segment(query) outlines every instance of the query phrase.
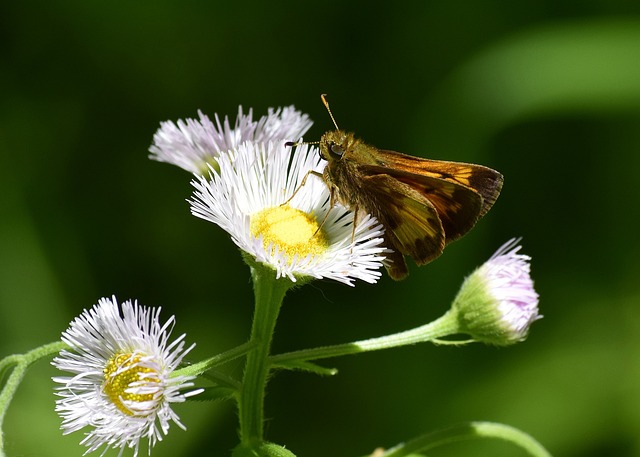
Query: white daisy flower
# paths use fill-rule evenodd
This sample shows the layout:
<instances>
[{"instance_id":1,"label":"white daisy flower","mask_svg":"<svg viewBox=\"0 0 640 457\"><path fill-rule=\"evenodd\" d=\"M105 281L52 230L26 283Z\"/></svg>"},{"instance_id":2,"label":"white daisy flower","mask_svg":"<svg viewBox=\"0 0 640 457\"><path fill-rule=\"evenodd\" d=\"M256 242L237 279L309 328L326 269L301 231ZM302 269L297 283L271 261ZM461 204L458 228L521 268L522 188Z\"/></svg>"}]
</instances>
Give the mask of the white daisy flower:
<instances>
[{"instance_id":1,"label":"white daisy flower","mask_svg":"<svg viewBox=\"0 0 640 457\"><path fill-rule=\"evenodd\" d=\"M300 277L329 278L351 285L356 278L371 283L379 280L385 249L383 245L383 228L375 219L367 215L359 221L353 231L353 213L337 204L330 208L328 187L319 178L308 174L309 169L321 172L326 162L321 160L317 148L303 144L292 149L279 142L260 143L246 142L233 151L218 157L219 170L211 168L210 178L200 177L191 182L196 189L190 202L193 215L217 224L230 234L235 244L258 261L275 269L278 277L287 277L293 281ZM300 185L307 175L306 183Z\"/></svg>"},{"instance_id":2,"label":"white daisy flower","mask_svg":"<svg viewBox=\"0 0 640 457\"><path fill-rule=\"evenodd\" d=\"M70 350L64 350L51 362L57 369L74 374L69 377L54 377L54 381L60 384L57 390L56 410L63 420L61 425L64 435L91 426L80 443L88 447L87 453L103 448L103 455L109 448L120 448L120 456L126 448L132 448L136 457L141 439L147 438L149 450L168 433L170 421L185 429L171 406L200 391L182 392L193 386L192 377L171 375L194 345L185 349L184 334L169 344L169 337L175 321L173 316L162 326L159 321L160 308L145 308L129 301L122 303L122 315L115 297L103 298L89 310L85 310L62 335L62 340L70 346Z\"/></svg>"},{"instance_id":3,"label":"white daisy flower","mask_svg":"<svg viewBox=\"0 0 640 457\"><path fill-rule=\"evenodd\" d=\"M223 124L215 113L215 124L202 112L198 110L199 120L193 119L179 120L175 123L171 121L161 122L161 126L154 135L153 143L149 150L151 159L176 165L192 173L205 174L208 170L208 165L216 166L219 152L234 149L245 141L254 141L258 142L298 140L311 127L312 123L308 116L296 110L293 106L275 109L269 107L267 116L263 116L257 121L253 121L253 113L251 108L246 116L240 106L234 127L230 126L229 118L225 116Z\"/></svg>"}]
</instances>

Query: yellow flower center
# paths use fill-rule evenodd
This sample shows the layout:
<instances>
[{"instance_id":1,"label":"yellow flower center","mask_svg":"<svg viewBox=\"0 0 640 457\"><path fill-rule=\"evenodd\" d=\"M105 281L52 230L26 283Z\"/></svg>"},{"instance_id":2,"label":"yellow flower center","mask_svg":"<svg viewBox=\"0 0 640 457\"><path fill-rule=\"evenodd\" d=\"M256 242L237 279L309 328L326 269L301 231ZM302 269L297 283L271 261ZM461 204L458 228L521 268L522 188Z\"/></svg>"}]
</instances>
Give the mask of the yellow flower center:
<instances>
[{"instance_id":1,"label":"yellow flower center","mask_svg":"<svg viewBox=\"0 0 640 457\"><path fill-rule=\"evenodd\" d=\"M256 237L261 235L265 249L274 249L276 245L284 252L290 262L296 254L299 258L309 255L317 255L323 253L330 244L323 230L319 230L320 227L316 218L298 209L293 208L288 205L282 205L263 210L251 216L250 225L251 234Z\"/></svg>"},{"instance_id":2,"label":"yellow flower center","mask_svg":"<svg viewBox=\"0 0 640 457\"><path fill-rule=\"evenodd\" d=\"M153 401L155 396L154 392L149 392L148 383L160 383L160 378L157 372L149 367L141 366L140 362L142 358L141 354L121 353L110 358L104 370L104 375L105 381L103 385L103 391L109 398L114 405L123 413L130 416L134 415L140 415L140 410L133 410L126 406L125 402L131 403L132 402L139 403ZM141 390L140 387L146 387L143 393L136 393L137 390ZM151 409L148 413L152 413Z\"/></svg>"}]
</instances>

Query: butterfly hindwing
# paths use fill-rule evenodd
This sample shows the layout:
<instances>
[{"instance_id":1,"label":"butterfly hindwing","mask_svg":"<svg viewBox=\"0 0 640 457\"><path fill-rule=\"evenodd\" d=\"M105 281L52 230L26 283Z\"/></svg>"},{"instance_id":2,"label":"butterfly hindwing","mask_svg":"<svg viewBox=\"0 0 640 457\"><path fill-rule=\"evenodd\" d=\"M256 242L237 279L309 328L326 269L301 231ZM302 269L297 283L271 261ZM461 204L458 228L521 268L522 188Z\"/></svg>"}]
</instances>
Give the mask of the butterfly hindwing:
<instances>
[{"instance_id":1,"label":"butterfly hindwing","mask_svg":"<svg viewBox=\"0 0 640 457\"><path fill-rule=\"evenodd\" d=\"M414 196L413 201L418 202L427 201L436 211L439 226L443 231L445 244L462 236L474 226L481 214L483 203L483 199L479 193L465 186L441 179L426 175L412 173L399 169L391 169L378 166L365 165L361 168L365 175L374 176L385 175L411 189L414 194L418 194L420 197ZM433 223L432 217L424 223Z\"/></svg>"},{"instance_id":2,"label":"butterfly hindwing","mask_svg":"<svg viewBox=\"0 0 640 457\"><path fill-rule=\"evenodd\" d=\"M445 233L436 208L426 197L406 183L401 182L387 174L373 174L363 177L367 186L369 197L366 209L379 219L389 233L386 235L391 248L403 254L412 256L418 265L424 264L439 256L444 248L445 242Z\"/></svg>"}]
</instances>

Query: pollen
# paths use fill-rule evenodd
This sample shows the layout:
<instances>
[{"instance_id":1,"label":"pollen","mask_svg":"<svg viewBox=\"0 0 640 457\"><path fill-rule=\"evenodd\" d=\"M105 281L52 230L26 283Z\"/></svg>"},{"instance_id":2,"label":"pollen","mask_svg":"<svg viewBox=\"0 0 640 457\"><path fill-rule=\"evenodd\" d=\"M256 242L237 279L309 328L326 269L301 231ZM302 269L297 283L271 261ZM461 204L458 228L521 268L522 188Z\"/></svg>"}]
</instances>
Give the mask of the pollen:
<instances>
[{"instance_id":1,"label":"pollen","mask_svg":"<svg viewBox=\"0 0 640 457\"><path fill-rule=\"evenodd\" d=\"M140 363L143 356L141 354L121 353L110 358L104 370L104 378L103 391L114 405L124 414L130 416L136 415L141 416L147 415L153 412L145 403L151 402L156 405L159 401L156 393L160 390L160 378L158 372ZM132 407L140 404L140 408Z\"/></svg>"},{"instance_id":2,"label":"pollen","mask_svg":"<svg viewBox=\"0 0 640 457\"><path fill-rule=\"evenodd\" d=\"M329 247L329 242L317 219L312 215L286 205L282 205L265 209L251 216L250 228L251 234L255 237L262 236L264 247L268 250L277 247L282 250L290 261L296 256L300 258L322 254Z\"/></svg>"}]
</instances>

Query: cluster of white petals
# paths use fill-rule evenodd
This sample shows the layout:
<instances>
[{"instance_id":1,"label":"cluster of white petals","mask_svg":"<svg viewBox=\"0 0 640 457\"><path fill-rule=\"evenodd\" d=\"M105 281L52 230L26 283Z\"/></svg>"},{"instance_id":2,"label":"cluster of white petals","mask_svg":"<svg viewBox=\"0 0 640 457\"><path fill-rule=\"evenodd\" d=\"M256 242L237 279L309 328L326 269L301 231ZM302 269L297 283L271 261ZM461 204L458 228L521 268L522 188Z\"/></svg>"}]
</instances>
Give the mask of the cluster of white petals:
<instances>
[{"instance_id":1,"label":"cluster of white petals","mask_svg":"<svg viewBox=\"0 0 640 457\"><path fill-rule=\"evenodd\" d=\"M275 268L278 277L285 276L294 281L301 276L333 279L350 285L357 279L374 283L381 275L380 270L384 258L383 235L382 227L374 218L367 216L358 222L354 230L353 213L340 205L329 206L329 190L320 178L312 175L301 185L309 170L322 171L323 164L315 147L301 145L292 150L279 143L265 143L245 142L231 153L219 155L219 170L211 170L210 177L199 177L193 180L195 191L191 204L193 214L216 224L228 232L237 246L260 262ZM291 256L288 248L292 240L283 239L281 244L265 243L264 234L253 233L251 229L251 219L265 210L280 208L286 202L289 207L294 208L322 223L321 230L327 241L326 247L319 253L309 248ZM309 245L313 244L313 230L309 235Z\"/></svg>"},{"instance_id":2,"label":"cluster of white petals","mask_svg":"<svg viewBox=\"0 0 640 457\"><path fill-rule=\"evenodd\" d=\"M173 316L162 326L159 320L160 308L146 308L127 300L119 307L116 297L100 299L99 303L76 318L62 335L62 339L71 348L62 351L52 362L55 367L72 375L53 378L58 384L56 410L63 420L62 429L65 434L88 428L81 443L88 447L87 452L103 449L103 453L112 448L119 448L121 453L126 448L132 448L137 456L141 440L148 439L149 450L168 433L171 422L185 428L172 408L172 404L185 401L186 397L199 393L198 389L185 392L193 386L192 377L171 376L184 357L193 347L185 348L184 334L172 342L168 340L175 321Z\"/></svg>"},{"instance_id":3,"label":"cluster of white petals","mask_svg":"<svg viewBox=\"0 0 640 457\"><path fill-rule=\"evenodd\" d=\"M208 172L208 165L215 165L221 152L235 149L245 141L259 142L297 140L311 127L312 122L307 115L295 110L293 106L275 109L270 108L267 114L254 122L251 108L246 116L240 106L234 126L232 128L228 116L221 122L217 114L214 115L215 122L211 121L208 116L198 111L199 119L191 119L161 122L161 126L154 135L149 157L158 161L170 163L195 174L202 174Z\"/></svg>"}]
</instances>

